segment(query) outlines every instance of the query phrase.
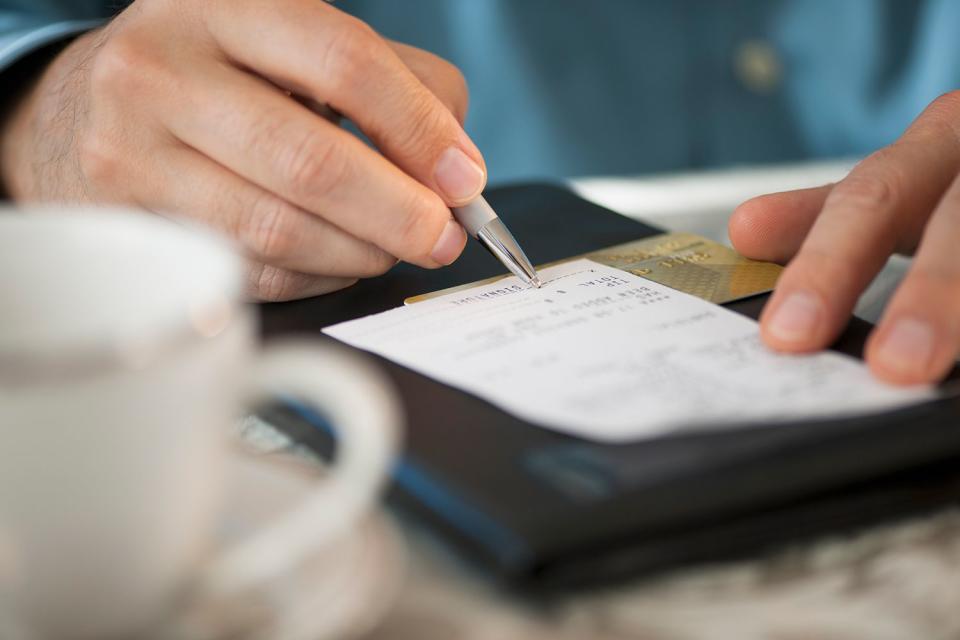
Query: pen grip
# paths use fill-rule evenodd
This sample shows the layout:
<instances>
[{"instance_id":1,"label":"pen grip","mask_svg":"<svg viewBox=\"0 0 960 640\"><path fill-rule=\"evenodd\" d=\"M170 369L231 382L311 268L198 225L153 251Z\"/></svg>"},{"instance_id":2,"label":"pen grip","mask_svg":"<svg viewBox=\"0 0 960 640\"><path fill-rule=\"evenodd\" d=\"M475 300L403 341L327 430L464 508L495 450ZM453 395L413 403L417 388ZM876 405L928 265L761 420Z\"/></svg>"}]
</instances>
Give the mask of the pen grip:
<instances>
[{"instance_id":1,"label":"pen grip","mask_svg":"<svg viewBox=\"0 0 960 640\"><path fill-rule=\"evenodd\" d=\"M455 218L464 228L469 235L476 238L479 231L482 227L492 221L497 219L497 215L492 208L482 196L480 196L470 203L461 207L456 207L452 209L453 214Z\"/></svg>"}]
</instances>

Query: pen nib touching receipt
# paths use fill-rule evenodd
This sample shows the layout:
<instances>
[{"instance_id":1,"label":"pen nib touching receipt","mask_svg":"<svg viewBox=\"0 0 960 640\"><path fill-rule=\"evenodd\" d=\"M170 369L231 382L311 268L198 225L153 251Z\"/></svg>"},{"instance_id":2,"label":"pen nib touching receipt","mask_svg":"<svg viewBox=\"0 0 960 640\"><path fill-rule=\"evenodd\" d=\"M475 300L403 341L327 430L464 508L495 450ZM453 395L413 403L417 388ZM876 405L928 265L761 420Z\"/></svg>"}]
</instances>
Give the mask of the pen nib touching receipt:
<instances>
[{"instance_id":1,"label":"pen nib touching receipt","mask_svg":"<svg viewBox=\"0 0 960 640\"><path fill-rule=\"evenodd\" d=\"M582 258L541 270L543 288L535 289L513 277L326 328L325 333L348 344L372 352L449 385L474 394L530 422L580 437L605 441L626 441L693 429L881 411L931 398L932 388L895 388L874 380L860 361L831 352L797 356L772 353L761 344L756 322L724 308L626 272Z\"/></svg>"}]
</instances>

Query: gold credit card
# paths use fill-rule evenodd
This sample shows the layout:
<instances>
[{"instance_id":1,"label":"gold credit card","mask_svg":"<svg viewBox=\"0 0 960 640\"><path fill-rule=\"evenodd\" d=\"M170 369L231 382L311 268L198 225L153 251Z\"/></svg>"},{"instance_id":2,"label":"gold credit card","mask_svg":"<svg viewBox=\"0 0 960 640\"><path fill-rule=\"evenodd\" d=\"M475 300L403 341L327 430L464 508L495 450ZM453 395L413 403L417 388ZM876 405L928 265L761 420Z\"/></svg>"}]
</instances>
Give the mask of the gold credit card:
<instances>
[{"instance_id":1,"label":"gold credit card","mask_svg":"<svg viewBox=\"0 0 960 640\"><path fill-rule=\"evenodd\" d=\"M779 265L747 259L728 247L695 234L676 232L657 235L543 265L537 265L538 269L580 258L587 258L608 266L614 267L717 304L721 304L771 291L774 287L782 269ZM497 281L510 276L503 275L459 286L408 298L404 304L410 304Z\"/></svg>"}]
</instances>

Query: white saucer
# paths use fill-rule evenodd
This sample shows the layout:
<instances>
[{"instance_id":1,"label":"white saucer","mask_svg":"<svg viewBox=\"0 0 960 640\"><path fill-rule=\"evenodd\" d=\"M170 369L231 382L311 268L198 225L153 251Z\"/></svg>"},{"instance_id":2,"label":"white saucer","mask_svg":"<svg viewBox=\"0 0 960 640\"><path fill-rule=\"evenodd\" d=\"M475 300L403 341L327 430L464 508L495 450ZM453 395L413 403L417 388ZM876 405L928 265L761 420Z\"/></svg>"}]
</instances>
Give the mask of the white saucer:
<instances>
[{"instance_id":1,"label":"white saucer","mask_svg":"<svg viewBox=\"0 0 960 640\"><path fill-rule=\"evenodd\" d=\"M387 614L405 580L406 548L397 530L385 514L378 511L370 515L347 535L320 547L292 573L227 603L185 603L155 635L166 640L319 640L356 637L369 631ZM230 480L227 499L228 511L221 528L221 549L250 535L300 501L323 477L322 468L287 454L253 454L238 452L230 462Z\"/></svg>"}]
</instances>

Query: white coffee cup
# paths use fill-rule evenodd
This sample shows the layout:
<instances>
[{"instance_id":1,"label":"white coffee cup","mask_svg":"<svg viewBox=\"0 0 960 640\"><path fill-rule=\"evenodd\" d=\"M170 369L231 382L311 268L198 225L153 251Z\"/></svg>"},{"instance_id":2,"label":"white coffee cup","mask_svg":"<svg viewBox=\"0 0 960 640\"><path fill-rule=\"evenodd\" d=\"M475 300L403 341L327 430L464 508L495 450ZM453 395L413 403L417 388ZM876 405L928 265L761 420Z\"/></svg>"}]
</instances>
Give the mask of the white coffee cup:
<instances>
[{"instance_id":1,"label":"white coffee cup","mask_svg":"<svg viewBox=\"0 0 960 640\"><path fill-rule=\"evenodd\" d=\"M255 308L241 303L242 264L226 244L208 234L142 212L93 210L29 211L1 210L0 215L0 619L31 638L99 638L137 634L167 617L182 598L226 599L280 577L308 553L351 527L373 505L387 475L400 413L394 398L374 369L343 351L307 341L255 351ZM233 548L217 549L216 525L226 506L221 502L232 422L254 402L278 393L300 397L328 416L338 434L337 455L329 474L306 501Z\"/></svg>"}]
</instances>

